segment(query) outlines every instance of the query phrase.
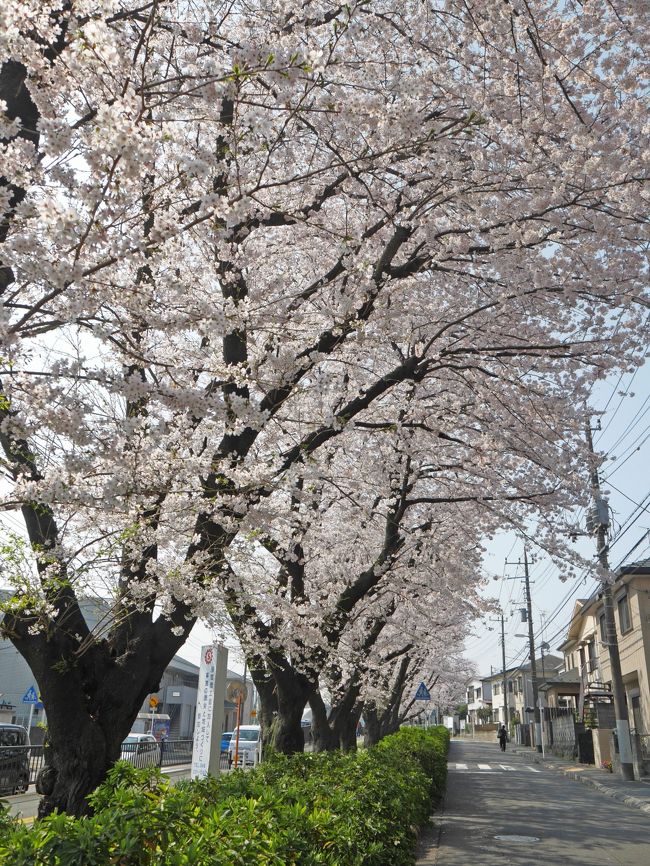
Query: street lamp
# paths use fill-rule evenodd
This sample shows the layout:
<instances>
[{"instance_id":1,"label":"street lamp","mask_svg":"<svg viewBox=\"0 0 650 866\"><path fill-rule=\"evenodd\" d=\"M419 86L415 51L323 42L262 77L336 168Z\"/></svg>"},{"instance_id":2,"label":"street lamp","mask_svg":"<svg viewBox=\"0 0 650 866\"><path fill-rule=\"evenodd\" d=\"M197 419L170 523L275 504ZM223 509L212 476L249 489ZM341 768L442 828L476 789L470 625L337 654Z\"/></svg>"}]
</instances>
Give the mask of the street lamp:
<instances>
[{"instance_id":1,"label":"street lamp","mask_svg":"<svg viewBox=\"0 0 650 866\"><path fill-rule=\"evenodd\" d=\"M542 675L545 680L544 657L544 652L550 650L550 644L547 642L542 642L540 645L541 656L542 668Z\"/></svg>"}]
</instances>

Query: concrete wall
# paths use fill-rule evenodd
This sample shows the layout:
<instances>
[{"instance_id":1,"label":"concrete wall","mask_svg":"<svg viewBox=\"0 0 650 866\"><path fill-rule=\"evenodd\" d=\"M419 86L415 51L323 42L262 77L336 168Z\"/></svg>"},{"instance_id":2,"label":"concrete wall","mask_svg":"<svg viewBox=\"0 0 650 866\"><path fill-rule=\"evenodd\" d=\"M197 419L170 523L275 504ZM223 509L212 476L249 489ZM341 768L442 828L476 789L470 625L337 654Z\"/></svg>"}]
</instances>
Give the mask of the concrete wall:
<instances>
[{"instance_id":1,"label":"concrete wall","mask_svg":"<svg viewBox=\"0 0 650 866\"><path fill-rule=\"evenodd\" d=\"M612 731L608 728L600 728L596 729L592 729L592 733L594 750L594 762L596 767L601 767L604 761L611 761L611 737Z\"/></svg>"}]
</instances>

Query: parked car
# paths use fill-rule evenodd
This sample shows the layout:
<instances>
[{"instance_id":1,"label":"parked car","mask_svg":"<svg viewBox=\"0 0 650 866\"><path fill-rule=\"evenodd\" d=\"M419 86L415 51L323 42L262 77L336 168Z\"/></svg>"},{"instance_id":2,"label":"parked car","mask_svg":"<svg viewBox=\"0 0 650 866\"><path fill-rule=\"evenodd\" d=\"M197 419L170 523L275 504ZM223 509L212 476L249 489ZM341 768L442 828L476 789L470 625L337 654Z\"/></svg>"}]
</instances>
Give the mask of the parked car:
<instances>
[{"instance_id":1,"label":"parked car","mask_svg":"<svg viewBox=\"0 0 650 866\"><path fill-rule=\"evenodd\" d=\"M228 752L229 744L233 736L233 732L223 732L221 736L220 753Z\"/></svg>"},{"instance_id":2,"label":"parked car","mask_svg":"<svg viewBox=\"0 0 650 866\"><path fill-rule=\"evenodd\" d=\"M238 753L240 758L249 762L253 762L255 753L259 751L260 747L261 729L259 725L244 725L234 729L229 745L229 756L232 761L238 746ZM237 741L237 732L239 731L238 744Z\"/></svg>"},{"instance_id":3,"label":"parked car","mask_svg":"<svg viewBox=\"0 0 650 866\"><path fill-rule=\"evenodd\" d=\"M6 724L2 723L0 727L0 792L12 794L23 793L27 791L29 783L29 761L30 745L26 729L20 725Z\"/></svg>"},{"instance_id":4,"label":"parked car","mask_svg":"<svg viewBox=\"0 0 650 866\"><path fill-rule=\"evenodd\" d=\"M131 732L122 743L120 759L128 761L138 767L153 765L159 765L161 756L160 747L154 736L150 734L143 734Z\"/></svg>"}]
</instances>

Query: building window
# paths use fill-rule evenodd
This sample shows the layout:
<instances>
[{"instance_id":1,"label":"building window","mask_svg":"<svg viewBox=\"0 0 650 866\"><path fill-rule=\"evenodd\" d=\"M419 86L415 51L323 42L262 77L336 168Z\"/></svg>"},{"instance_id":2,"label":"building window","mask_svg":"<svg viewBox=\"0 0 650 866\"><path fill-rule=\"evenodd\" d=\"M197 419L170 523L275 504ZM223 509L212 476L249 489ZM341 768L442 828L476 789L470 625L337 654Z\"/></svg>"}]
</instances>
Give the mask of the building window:
<instances>
[{"instance_id":1,"label":"building window","mask_svg":"<svg viewBox=\"0 0 650 866\"><path fill-rule=\"evenodd\" d=\"M509 693L512 693L513 691L513 683L512 681L508 681L508 689Z\"/></svg>"},{"instance_id":2,"label":"building window","mask_svg":"<svg viewBox=\"0 0 650 866\"><path fill-rule=\"evenodd\" d=\"M499 684L495 683L493 686L493 694L495 695L499 695L500 693L500 688Z\"/></svg>"},{"instance_id":3,"label":"building window","mask_svg":"<svg viewBox=\"0 0 650 866\"><path fill-rule=\"evenodd\" d=\"M604 614L602 614L599 619L600 633L601 642L604 644L608 644L607 637L607 631L606 618Z\"/></svg>"},{"instance_id":4,"label":"building window","mask_svg":"<svg viewBox=\"0 0 650 866\"><path fill-rule=\"evenodd\" d=\"M618 599L617 604L619 619L619 624L620 632L623 634L630 631L632 627L631 622L628 600L628 596L625 595Z\"/></svg>"}]
</instances>

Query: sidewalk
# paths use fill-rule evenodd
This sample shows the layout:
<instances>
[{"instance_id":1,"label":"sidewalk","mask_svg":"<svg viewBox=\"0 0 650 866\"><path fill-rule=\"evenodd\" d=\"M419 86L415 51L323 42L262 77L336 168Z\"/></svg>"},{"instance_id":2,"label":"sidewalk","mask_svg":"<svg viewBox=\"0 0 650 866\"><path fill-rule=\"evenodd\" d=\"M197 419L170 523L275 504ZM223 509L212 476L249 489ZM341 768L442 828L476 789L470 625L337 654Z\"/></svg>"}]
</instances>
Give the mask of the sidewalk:
<instances>
[{"instance_id":1,"label":"sidewalk","mask_svg":"<svg viewBox=\"0 0 650 866\"><path fill-rule=\"evenodd\" d=\"M548 755L544 757L539 753L524 746L516 746L509 749L513 753L524 756L531 761L596 789L602 793L629 806L641 810L650 816L650 777L645 781L624 781L619 774L611 774L597 768L593 765L585 765Z\"/></svg>"}]
</instances>

